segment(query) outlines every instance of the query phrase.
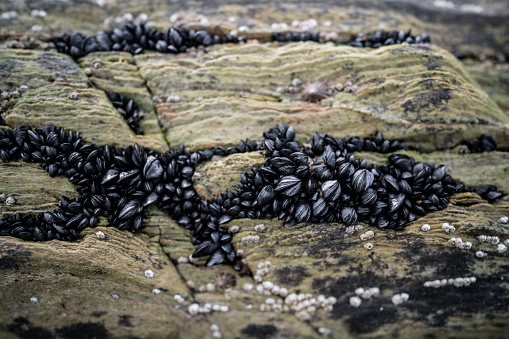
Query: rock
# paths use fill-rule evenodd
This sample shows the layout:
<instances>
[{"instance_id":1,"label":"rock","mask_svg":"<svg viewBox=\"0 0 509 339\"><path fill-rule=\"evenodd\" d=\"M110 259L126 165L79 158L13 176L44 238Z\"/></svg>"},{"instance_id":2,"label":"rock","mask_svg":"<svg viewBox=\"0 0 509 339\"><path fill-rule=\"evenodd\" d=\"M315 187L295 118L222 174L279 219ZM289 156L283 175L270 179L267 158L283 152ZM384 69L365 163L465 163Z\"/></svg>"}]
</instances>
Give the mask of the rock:
<instances>
[{"instance_id":1,"label":"rock","mask_svg":"<svg viewBox=\"0 0 509 339\"><path fill-rule=\"evenodd\" d=\"M316 131L340 137L357 134L365 136L379 129L385 137L402 139L415 150L403 152L419 160L446 164L448 173L470 186L492 183L508 193L509 141L504 66L474 62L465 66L451 54L493 57L507 52L507 4L500 2L470 1L483 8L481 14L439 7L432 0L401 2L363 2L357 8L323 4L284 4L280 12L262 1L250 4L251 11L238 4L199 8L206 15L182 11L171 19L192 26L228 32L239 25L250 26L249 35L263 40L270 36L271 22L303 21L314 15L320 29L327 27L341 43L384 22L387 29L413 28L415 33L431 32L433 45L385 47L377 50L360 50L328 43L267 44L257 43L217 46L178 55L109 53L94 53L75 61L50 49L46 44L50 27L91 32L107 27L105 16L111 14L110 25L126 11L148 13L158 28L169 27L165 4L158 4L152 13L138 2L109 1L104 4L71 2L40 5L48 14L43 23L15 1L1 2L0 11L18 10L18 19L1 20L0 92L26 87L4 105L1 113L10 129L27 123L37 128L50 123L81 132L87 142L123 146L137 143L161 152L182 143L189 149L236 144L242 139L261 140L263 131L281 122L292 124L303 142ZM103 217L97 229L86 229L77 242L28 242L8 237L0 237L0 298L7 307L0 308L0 337L30 337L36 333L49 337L172 337L188 338L220 336L227 338L316 337L327 334L334 338L370 336L436 337L461 335L468 336L500 336L507 332L508 287L505 283L507 252L500 253L496 245L478 242L479 235L496 237L507 246L507 229L497 222L509 210L508 198L489 204L473 192L454 195L447 208L415 220L403 232L376 230L365 224L347 228L342 224L300 224L286 229L279 220L235 219L221 227L240 230L233 235L233 245L254 276L241 276L229 266L204 267L205 258L194 259L190 233L161 211L151 207L142 232L137 235L107 227ZM50 178L38 165L21 162L0 163L0 194L16 198L12 207L0 201L0 217L7 213L36 213L53 210L61 196L75 197L75 188L63 177ZM242 173L264 162L262 151L215 158L198 166L193 179L197 192L207 199L234 188ZM145 136L134 135L102 91L110 89L136 101L146 114L142 124ZM305 102L300 93L275 90L290 86L296 76L305 83L323 79L329 86L350 81L349 90L333 91L318 103ZM472 140L484 132L493 135L502 150L481 154L460 154L454 147L464 139ZM380 291L373 295L359 295L363 302L355 309L349 302L359 288ZM355 155L379 163L387 163L387 155L360 153ZM471 249L461 249L449 243L451 237L472 243ZM35 24L43 26L41 34L27 33ZM441 227L446 222L457 229L449 235ZM395 305L390 298L405 295L406 302ZM221 21L217 15L234 17L238 23ZM438 280L441 287L426 287L425 283ZM370 229L374 234L364 241L360 236ZM168 102L167 97L179 95L179 102ZM431 225L427 233L420 231L423 224ZM487 253L487 257L477 258L476 251ZM144 274L149 270L155 274L151 279ZM304 5L314 11L302 11Z\"/></svg>"}]
</instances>

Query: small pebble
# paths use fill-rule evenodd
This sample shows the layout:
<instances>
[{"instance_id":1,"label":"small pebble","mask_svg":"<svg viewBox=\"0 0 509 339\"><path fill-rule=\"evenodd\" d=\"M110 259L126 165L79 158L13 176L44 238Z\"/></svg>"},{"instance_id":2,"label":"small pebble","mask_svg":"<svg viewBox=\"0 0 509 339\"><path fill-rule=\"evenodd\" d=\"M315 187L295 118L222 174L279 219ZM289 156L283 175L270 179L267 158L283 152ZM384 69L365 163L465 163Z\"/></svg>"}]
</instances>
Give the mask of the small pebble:
<instances>
[{"instance_id":1,"label":"small pebble","mask_svg":"<svg viewBox=\"0 0 509 339\"><path fill-rule=\"evenodd\" d=\"M111 295L113 299L117 300L120 299L120 295L116 293L115 293Z\"/></svg>"},{"instance_id":2,"label":"small pebble","mask_svg":"<svg viewBox=\"0 0 509 339\"><path fill-rule=\"evenodd\" d=\"M37 304L39 301L40 300L36 297L31 297L30 300L33 304Z\"/></svg>"},{"instance_id":3,"label":"small pebble","mask_svg":"<svg viewBox=\"0 0 509 339\"><path fill-rule=\"evenodd\" d=\"M161 293L161 290L157 288L154 288L152 291L152 293L157 295Z\"/></svg>"}]
</instances>

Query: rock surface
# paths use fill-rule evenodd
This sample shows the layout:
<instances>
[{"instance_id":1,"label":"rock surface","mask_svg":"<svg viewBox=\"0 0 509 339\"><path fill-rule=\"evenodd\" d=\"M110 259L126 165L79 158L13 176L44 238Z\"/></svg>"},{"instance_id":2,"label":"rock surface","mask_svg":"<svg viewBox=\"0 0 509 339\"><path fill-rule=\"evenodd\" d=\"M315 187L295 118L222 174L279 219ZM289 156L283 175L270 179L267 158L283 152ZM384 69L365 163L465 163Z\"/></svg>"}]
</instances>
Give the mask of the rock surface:
<instances>
[{"instance_id":1,"label":"rock surface","mask_svg":"<svg viewBox=\"0 0 509 339\"><path fill-rule=\"evenodd\" d=\"M181 6L161 1L142 9L137 1L113 2L40 3L49 15L44 19L33 17L15 0L0 3L0 12L18 10L18 19L0 20L3 33L0 51L0 91L14 92L22 84L29 88L2 103L1 113L10 129L27 123L37 128L50 123L81 132L87 142L124 146L137 143L161 152L182 143L191 149L236 144L241 139L261 140L263 131L281 122L294 125L299 141L305 141L316 131L337 136L371 134L379 129L385 137L402 139L414 149L428 152L405 151L418 160L445 164L449 173L470 186L490 183L509 193L509 154L503 151L480 154L463 154L458 142L476 139L482 132L492 134L503 149L509 148L508 82L502 71L507 65L478 59L508 56L507 25L499 22L509 14L506 2L486 1L469 2L484 8L481 14L467 11L442 7L431 1L407 1L399 11L392 2L348 4L328 8L307 4L323 31L326 26L342 40L385 23L387 29L413 27L415 32L429 31L434 45L385 47L377 50L361 50L329 44L299 43L285 45L258 43L218 46L175 56L148 52L134 57L124 53L94 53L76 61L57 53L44 41L49 29L95 31L102 27L105 16L147 12L159 27L169 27L170 9L183 11L172 18L210 29L230 30L245 23L253 36L266 37L272 22L304 21L310 14L298 9L298 0L271 11L262 0L243 6L221 2L217 7L202 7L206 17ZM141 234L131 234L107 227L104 219L98 228L84 231L79 241L34 243L8 237L0 238L0 337L106 338L111 337L223 338L330 337L392 337L501 336L508 332L509 285L507 281L507 251L500 252L497 245L477 240L478 235L498 236L501 244L508 238L509 199L505 198L490 205L472 192L454 195L447 209L422 217L400 232L378 230L369 227L347 228L342 224L302 224L286 229L279 220L237 219L223 226L235 233L233 243L255 276L239 276L230 266L204 267L204 260L189 260L193 249L188 232L162 212L152 207ZM21 162L0 163L0 194L15 198L15 205L0 204L0 213L35 213L52 210L61 196L74 197L74 187L64 177L50 178L38 165ZM193 179L198 193L205 199L234 188L242 173L264 162L261 151L213 159L198 168ZM136 101L146 115L142 125L146 135L134 135L102 91L110 89ZM306 83L320 79L332 87L339 83L350 90L332 90L329 96L316 104L304 101L301 89L288 89L295 77ZM359 287L380 289L372 296L358 292L362 305L353 308L350 301ZM386 155L361 153L355 155L381 164L387 161ZM425 281L457 279L438 288L425 287ZM473 244L470 249L461 249L450 242L451 237ZM451 53L479 58L463 65ZM393 295L408 293L408 301L395 306ZM42 32L23 35L35 25L42 25ZM445 233L444 222L456 227L456 232ZM423 224L430 224L431 231L422 232ZM488 255L480 259L475 253L480 250ZM437 25L434 18L450 18ZM211 309L207 313L192 315L195 311ZM476 39L467 33L475 27ZM475 277L475 282L459 279ZM321 25L328 19L332 26Z\"/></svg>"}]
</instances>

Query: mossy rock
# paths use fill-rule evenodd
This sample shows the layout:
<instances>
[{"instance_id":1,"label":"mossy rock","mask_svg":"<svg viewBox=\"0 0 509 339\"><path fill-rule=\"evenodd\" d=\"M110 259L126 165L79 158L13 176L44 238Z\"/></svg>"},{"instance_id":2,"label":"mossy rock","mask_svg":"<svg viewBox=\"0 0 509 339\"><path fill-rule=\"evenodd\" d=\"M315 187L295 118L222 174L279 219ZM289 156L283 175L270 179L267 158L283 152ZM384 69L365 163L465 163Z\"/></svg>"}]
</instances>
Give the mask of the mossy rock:
<instances>
[{"instance_id":1,"label":"mossy rock","mask_svg":"<svg viewBox=\"0 0 509 339\"><path fill-rule=\"evenodd\" d=\"M448 208L419 218L400 232L378 230L361 223L363 230L347 228L342 224L303 224L284 228L282 221L239 219L222 226L234 231L233 244L255 277L241 276L229 266L205 267L205 259L189 260L194 250L189 233L163 212L151 207L142 232L133 234L106 227L104 219L96 229L86 229L78 241L34 243L8 237L0 238L0 298L7 306L0 309L0 333L2 337L29 337L39 334L49 337L127 337L210 338L217 328L224 338L321 337L458 336L502 336L508 331L507 251L501 253L496 245L477 241L479 235L497 236L503 243L508 237L508 198L490 204L472 192L453 195ZM258 43L218 46L174 56L148 52L135 56L120 52L94 53L75 61L52 50L5 48L21 36L8 32L0 52L0 91L14 91L23 84L29 88L1 106L9 129L28 124L38 128L50 123L80 132L86 142L123 147L137 143L161 153L182 143L189 149L236 145L241 139L262 140L262 132L280 123L293 124L300 141L306 142L315 131L341 137L348 135L369 135L379 130L388 138L402 139L415 150L405 152L419 160L446 164L448 173L471 187L490 183L509 193L509 155L503 151L481 154L461 154L455 146L463 140L473 140L483 133L492 134L503 149L509 147L506 93L500 90L507 81L492 82L501 66L486 67L477 62L466 67L451 54L493 55L506 52L506 28L480 15L452 14L438 8L422 8L410 2L403 7L422 14L442 13L440 17L459 18L432 27L430 17L409 15L383 4L363 3L360 7L307 4L319 22L332 20L331 31L344 40L385 21L388 28L406 26L434 34L436 45L382 47L377 50L359 50L335 44L294 43L285 45L262 42L270 33L270 22L307 19L309 14L295 4L284 5L280 12L265 3L255 2L247 6L225 4L203 10L210 16L208 24L193 12L182 12L182 18L194 18L190 25L226 31L237 26L226 19L231 15L252 25L249 33L260 38ZM37 165L19 161L0 164L0 193L16 198L15 205L0 205L0 213L37 213L54 210L61 196L75 197L74 186L64 177L51 178ZM47 25L60 30L79 29L89 32L103 28L103 17L127 11L152 13L157 27L169 27L163 14L170 7L161 0L148 9L135 2L108 1L104 8L91 4L60 3L60 8L44 3ZM196 191L206 199L235 188L242 173L265 162L262 151L215 158L197 167L194 179ZM112 90L136 101L145 113L143 137L134 134L108 100L103 91ZM350 81L357 88L352 91L333 91L320 102L306 102L300 90L292 93L277 88L287 88L295 77L306 83L320 79L330 87ZM22 34L41 22L10 1L0 4L0 11L18 9L20 20L0 24ZM483 32L497 26L484 46L469 41L466 34L453 35L452 31L465 32L479 24ZM300 292L305 303L287 310L275 285L292 293ZM348 302L358 288L378 287L380 291L355 308ZM477 277L467 286L424 287L425 281ZM213 312L192 316L187 310L194 303L212 308ZM387 155L360 153L355 155L383 165ZM448 242L452 236L472 243L471 249L460 249ZM392 296L408 292L409 301L395 306ZM448 222L456 231L448 235L441 226ZM374 237L363 241L360 235L371 229ZM28 34L35 39L47 40L43 34ZM167 97L179 95L179 102L168 102ZM423 224L430 224L430 232L420 231ZM495 18L506 16L503 5ZM482 258L475 256L478 249L488 254ZM488 12L491 2L479 2ZM71 9L80 9L80 18L76 17Z\"/></svg>"}]
</instances>

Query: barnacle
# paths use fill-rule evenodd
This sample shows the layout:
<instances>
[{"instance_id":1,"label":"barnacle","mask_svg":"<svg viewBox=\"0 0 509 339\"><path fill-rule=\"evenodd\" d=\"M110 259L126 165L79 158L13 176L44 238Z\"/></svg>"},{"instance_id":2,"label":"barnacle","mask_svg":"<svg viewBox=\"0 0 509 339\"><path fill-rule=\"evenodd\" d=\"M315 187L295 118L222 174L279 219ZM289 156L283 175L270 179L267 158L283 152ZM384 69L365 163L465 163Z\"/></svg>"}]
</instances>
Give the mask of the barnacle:
<instances>
[{"instance_id":1,"label":"barnacle","mask_svg":"<svg viewBox=\"0 0 509 339\"><path fill-rule=\"evenodd\" d=\"M329 86L326 82L319 80L310 82L305 85L301 94L302 98L306 101L315 103L319 102L329 96L330 92Z\"/></svg>"},{"instance_id":2,"label":"barnacle","mask_svg":"<svg viewBox=\"0 0 509 339\"><path fill-rule=\"evenodd\" d=\"M221 272L216 275L213 279L213 283L219 291L220 290L224 290L235 287L236 285L236 278L233 274Z\"/></svg>"}]
</instances>

